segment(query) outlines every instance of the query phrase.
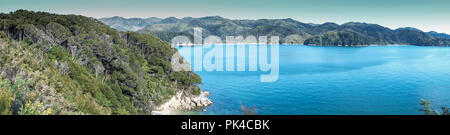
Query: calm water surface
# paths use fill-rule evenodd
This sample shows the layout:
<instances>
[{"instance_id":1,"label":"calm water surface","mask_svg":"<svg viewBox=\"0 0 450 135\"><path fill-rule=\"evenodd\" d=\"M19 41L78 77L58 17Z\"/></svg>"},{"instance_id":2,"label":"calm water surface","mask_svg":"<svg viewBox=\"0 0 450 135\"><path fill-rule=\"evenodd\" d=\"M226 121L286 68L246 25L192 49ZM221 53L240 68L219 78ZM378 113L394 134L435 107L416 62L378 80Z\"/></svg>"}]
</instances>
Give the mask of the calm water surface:
<instances>
[{"instance_id":1,"label":"calm water surface","mask_svg":"<svg viewBox=\"0 0 450 135\"><path fill-rule=\"evenodd\" d=\"M229 72L217 71L213 72L201 71L195 71L203 78L203 84L198 85L205 91L209 91L213 102L212 106L204 108L208 111L201 114L242 114L241 103L247 106L255 107L258 114L264 115L269 114L285 115L292 114L324 115L347 114L354 115L365 114L424 114L418 111L421 107L419 103L421 98L430 100L432 107L450 106L450 48L444 47L391 46L349 47L322 47L300 46L279 46L280 75L276 82L268 83L260 82L260 72ZM177 48L182 52L198 47L183 47ZM209 49L203 48L203 54L207 53ZM190 54L182 53L183 56L202 54ZM233 59L246 59L236 57ZM193 59L188 61L193 63Z\"/></svg>"}]
</instances>

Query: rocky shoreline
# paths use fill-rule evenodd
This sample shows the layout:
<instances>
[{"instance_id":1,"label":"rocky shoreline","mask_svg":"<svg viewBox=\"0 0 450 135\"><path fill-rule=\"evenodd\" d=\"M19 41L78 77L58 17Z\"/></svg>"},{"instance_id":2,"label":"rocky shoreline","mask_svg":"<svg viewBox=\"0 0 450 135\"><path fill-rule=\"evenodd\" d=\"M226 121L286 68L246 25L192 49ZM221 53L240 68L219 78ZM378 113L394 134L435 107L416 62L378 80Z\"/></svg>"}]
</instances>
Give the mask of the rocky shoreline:
<instances>
[{"instance_id":1,"label":"rocky shoreline","mask_svg":"<svg viewBox=\"0 0 450 135\"><path fill-rule=\"evenodd\" d=\"M198 95L194 95L188 92L184 91L178 91L175 96L173 96L170 100L165 103L161 105L156 107L151 113L151 115L170 115L177 111L185 111L190 110L197 109L208 106L212 104L212 101L206 96L209 96L209 92L202 92Z\"/></svg>"}]
</instances>

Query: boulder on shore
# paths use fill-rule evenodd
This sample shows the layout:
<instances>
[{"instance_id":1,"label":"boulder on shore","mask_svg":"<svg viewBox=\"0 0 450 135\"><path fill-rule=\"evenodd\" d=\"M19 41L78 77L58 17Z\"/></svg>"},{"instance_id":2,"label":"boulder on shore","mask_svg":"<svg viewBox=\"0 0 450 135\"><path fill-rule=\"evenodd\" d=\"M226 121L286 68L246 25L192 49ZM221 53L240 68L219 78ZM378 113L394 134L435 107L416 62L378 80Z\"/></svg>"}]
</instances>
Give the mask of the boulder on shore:
<instances>
[{"instance_id":1,"label":"boulder on shore","mask_svg":"<svg viewBox=\"0 0 450 135\"><path fill-rule=\"evenodd\" d=\"M166 115L170 114L170 112L174 111L178 111L198 109L199 108L208 106L212 104L212 101L206 96L209 96L209 92L202 92L198 95L194 95L188 92L184 91L178 91L175 96L174 96L167 102L159 106L157 106L151 114L154 115Z\"/></svg>"}]
</instances>

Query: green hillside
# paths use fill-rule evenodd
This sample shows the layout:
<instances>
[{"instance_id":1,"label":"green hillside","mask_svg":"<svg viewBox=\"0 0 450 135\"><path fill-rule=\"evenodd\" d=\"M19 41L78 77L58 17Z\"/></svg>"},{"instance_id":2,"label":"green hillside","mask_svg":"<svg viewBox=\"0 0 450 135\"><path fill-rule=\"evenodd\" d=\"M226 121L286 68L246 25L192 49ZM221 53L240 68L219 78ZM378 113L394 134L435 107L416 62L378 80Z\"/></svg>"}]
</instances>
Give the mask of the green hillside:
<instances>
[{"instance_id":1,"label":"green hillside","mask_svg":"<svg viewBox=\"0 0 450 135\"><path fill-rule=\"evenodd\" d=\"M309 45L332 46L344 46L367 45L376 44L380 45L393 44L403 44L425 46L446 46L450 45L450 39L446 38L445 34L431 33L426 33L416 29L403 28L394 30L376 24L372 24L355 22L351 22L340 25L333 23L315 24L311 24L299 22L292 19L270 19L248 20L233 20L224 18L217 16L211 16L209 17L176 19L178 18L167 18L149 25L136 32L143 33L158 33L158 37L162 37L163 40L169 41L174 37L174 33L187 33L193 36L193 28L198 27L203 29L203 36L205 37L213 35L221 37L223 40L227 36L246 36L250 35L257 36L280 36L280 44L300 44Z\"/></svg>"},{"instance_id":2,"label":"green hillside","mask_svg":"<svg viewBox=\"0 0 450 135\"><path fill-rule=\"evenodd\" d=\"M8 14L0 14L0 41L1 45L0 76L0 114L149 114L154 106L161 104L172 96L178 91L187 91L198 95L200 88L193 84L201 83L201 78L193 72L174 72L170 64L171 56L178 51L165 42L148 34L140 34L132 32L120 32L92 18L75 15L59 15L47 13L19 10Z\"/></svg>"}]
</instances>

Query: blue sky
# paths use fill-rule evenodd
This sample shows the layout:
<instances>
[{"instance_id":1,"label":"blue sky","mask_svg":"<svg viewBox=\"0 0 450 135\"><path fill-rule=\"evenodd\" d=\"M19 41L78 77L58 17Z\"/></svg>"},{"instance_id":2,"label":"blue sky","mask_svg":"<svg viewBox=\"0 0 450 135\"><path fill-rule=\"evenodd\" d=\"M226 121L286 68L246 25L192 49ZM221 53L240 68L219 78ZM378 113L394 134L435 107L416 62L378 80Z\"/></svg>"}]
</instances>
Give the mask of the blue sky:
<instances>
[{"instance_id":1,"label":"blue sky","mask_svg":"<svg viewBox=\"0 0 450 135\"><path fill-rule=\"evenodd\" d=\"M401 27L415 27L425 31L432 31L450 33L450 0L244 0L140 0L0 0L0 12L10 12L19 9L24 9L36 11L43 11L62 14L78 14L98 18L115 16L148 18L149 17L184 17L189 16L194 17L213 16L217 15L232 19L256 19L267 18L271 19L280 18L292 18L299 21L309 23L317 23L334 22L340 24L351 21L360 22L375 23L395 29Z\"/></svg>"}]
</instances>

